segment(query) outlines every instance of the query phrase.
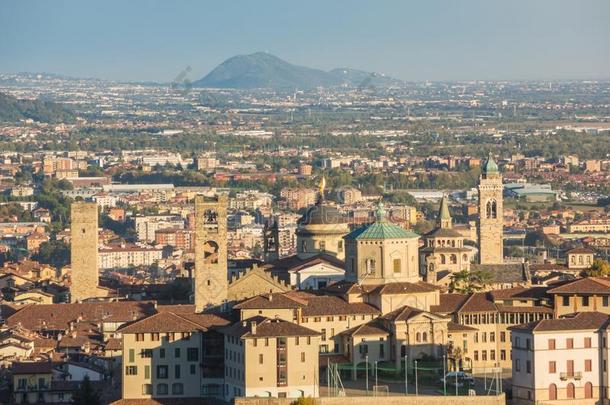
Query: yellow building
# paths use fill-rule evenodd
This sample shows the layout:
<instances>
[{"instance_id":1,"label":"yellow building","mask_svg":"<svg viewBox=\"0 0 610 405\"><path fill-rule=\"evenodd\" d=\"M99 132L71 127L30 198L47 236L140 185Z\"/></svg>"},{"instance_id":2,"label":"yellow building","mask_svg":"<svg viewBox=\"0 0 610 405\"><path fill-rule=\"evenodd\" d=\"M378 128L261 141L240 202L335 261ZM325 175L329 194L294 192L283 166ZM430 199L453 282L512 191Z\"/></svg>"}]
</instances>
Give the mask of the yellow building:
<instances>
[{"instance_id":1,"label":"yellow building","mask_svg":"<svg viewBox=\"0 0 610 405\"><path fill-rule=\"evenodd\" d=\"M225 337L225 401L239 396L250 397L256 396L265 397L294 398L312 396L319 397L319 356L320 334L313 330L282 319L271 319L258 316L244 320L224 329Z\"/></svg>"}]
</instances>

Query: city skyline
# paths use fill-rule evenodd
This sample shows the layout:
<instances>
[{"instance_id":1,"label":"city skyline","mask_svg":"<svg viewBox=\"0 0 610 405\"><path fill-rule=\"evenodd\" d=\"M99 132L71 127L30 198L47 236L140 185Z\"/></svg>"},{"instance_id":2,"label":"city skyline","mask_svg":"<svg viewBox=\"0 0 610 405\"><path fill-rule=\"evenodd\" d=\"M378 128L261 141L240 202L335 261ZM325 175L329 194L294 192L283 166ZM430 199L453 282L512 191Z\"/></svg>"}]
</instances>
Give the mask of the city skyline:
<instances>
[{"instance_id":1,"label":"city skyline","mask_svg":"<svg viewBox=\"0 0 610 405\"><path fill-rule=\"evenodd\" d=\"M186 68L191 67L189 79L198 80L229 57L262 51L268 52L294 64L325 70L346 67L383 73L405 81L502 80L564 80L608 79L608 74L603 69L610 61L610 29L602 20L610 9L610 4L593 0L578 4L564 1L512 2L508 5L476 1L459 2L435 1L424 4L385 2L374 8L366 1L351 3L349 8L339 3L309 2L305 5L287 5L277 2L232 4L183 2L178 5L160 2L82 4L67 0L51 3L35 1L2 3L0 17L0 50L0 73L44 72L77 77L92 77L109 80L170 82Z\"/></svg>"}]
</instances>

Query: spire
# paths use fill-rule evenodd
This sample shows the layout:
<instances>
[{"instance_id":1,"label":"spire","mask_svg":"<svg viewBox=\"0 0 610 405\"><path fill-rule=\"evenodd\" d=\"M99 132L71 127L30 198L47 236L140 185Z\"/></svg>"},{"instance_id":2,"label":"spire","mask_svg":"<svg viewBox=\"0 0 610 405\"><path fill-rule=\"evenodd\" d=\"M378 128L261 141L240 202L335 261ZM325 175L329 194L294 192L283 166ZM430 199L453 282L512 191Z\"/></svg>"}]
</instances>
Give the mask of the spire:
<instances>
[{"instance_id":1,"label":"spire","mask_svg":"<svg viewBox=\"0 0 610 405\"><path fill-rule=\"evenodd\" d=\"M441 200L439 211L438 222L440 228L451 228L452 224L452 220L449 209L447 198L444 194Z\"/></svg>"}]
</instances>

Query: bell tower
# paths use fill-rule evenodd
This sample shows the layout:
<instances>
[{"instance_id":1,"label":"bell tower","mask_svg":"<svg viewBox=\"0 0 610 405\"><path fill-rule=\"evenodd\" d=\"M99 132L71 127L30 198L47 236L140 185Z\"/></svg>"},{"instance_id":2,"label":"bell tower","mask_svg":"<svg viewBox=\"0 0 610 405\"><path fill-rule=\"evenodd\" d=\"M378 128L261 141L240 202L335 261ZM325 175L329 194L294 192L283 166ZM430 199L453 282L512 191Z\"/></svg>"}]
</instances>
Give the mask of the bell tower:
<instances>
[{"instance_id":1,"label":"bell tower","mask_svg":"<svg viewBox=\"0 0 610 405\"><path fill-rule=\"evenodd\" d=\"M227 241L227 195L222 195L212 198L207 198L198 194L195 198L195 262L194 293L195 309L197 313L208 309L221 306L226 303L228 290Z\"/></svg>"},{"instance_id":2,"label":"bell tower","mask_svg":"<svg viewBox=\"0 0 610 405\"><path fill-rule=\"evenodd\" d=\"M479 182L478 191L479 205L478 212L479 216L478 227L479 257L479 264L503 264L503 187L502 178L497 165L490 152L487 160L483 166Z\"/></svg>"},{"instance_id":3,"label":"bell tower","mask_svg":"<svg viewBox=\"0 0 610 405\"><path fill-rule=\"evenodd\" d=\"M263 231L264 245L264 258L263 258L265 262L271 262L279 259L279 233L278 222L275 217L272 216L269 220L265 222Z\"/></svg>"}]
</instances>

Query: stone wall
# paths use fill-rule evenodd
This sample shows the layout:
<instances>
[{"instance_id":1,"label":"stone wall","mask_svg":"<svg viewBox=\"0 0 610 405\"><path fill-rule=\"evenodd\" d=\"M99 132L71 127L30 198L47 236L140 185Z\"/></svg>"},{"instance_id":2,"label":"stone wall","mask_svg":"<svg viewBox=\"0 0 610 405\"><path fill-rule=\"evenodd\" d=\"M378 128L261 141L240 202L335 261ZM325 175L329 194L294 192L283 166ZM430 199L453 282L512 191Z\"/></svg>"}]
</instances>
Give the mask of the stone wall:
<instances>
[{"instance_id":1,"label":"stone wall","mask_svg":"<svg viewBox=\"0 0 610 405\"><path fill-rule=\"evenodd\" d=\"M377 402L383 402L383 405L447 405L448 402L452 405L502 405L506 404L505 394L497 396L462 396L458 397L434 396L400 396L368 397L364 396L356 397L322 397L315 400L315 405L367 405ZM290 405L296 401L294 398L235 398L235 405Z\"/></svg>"}]
</instances>

